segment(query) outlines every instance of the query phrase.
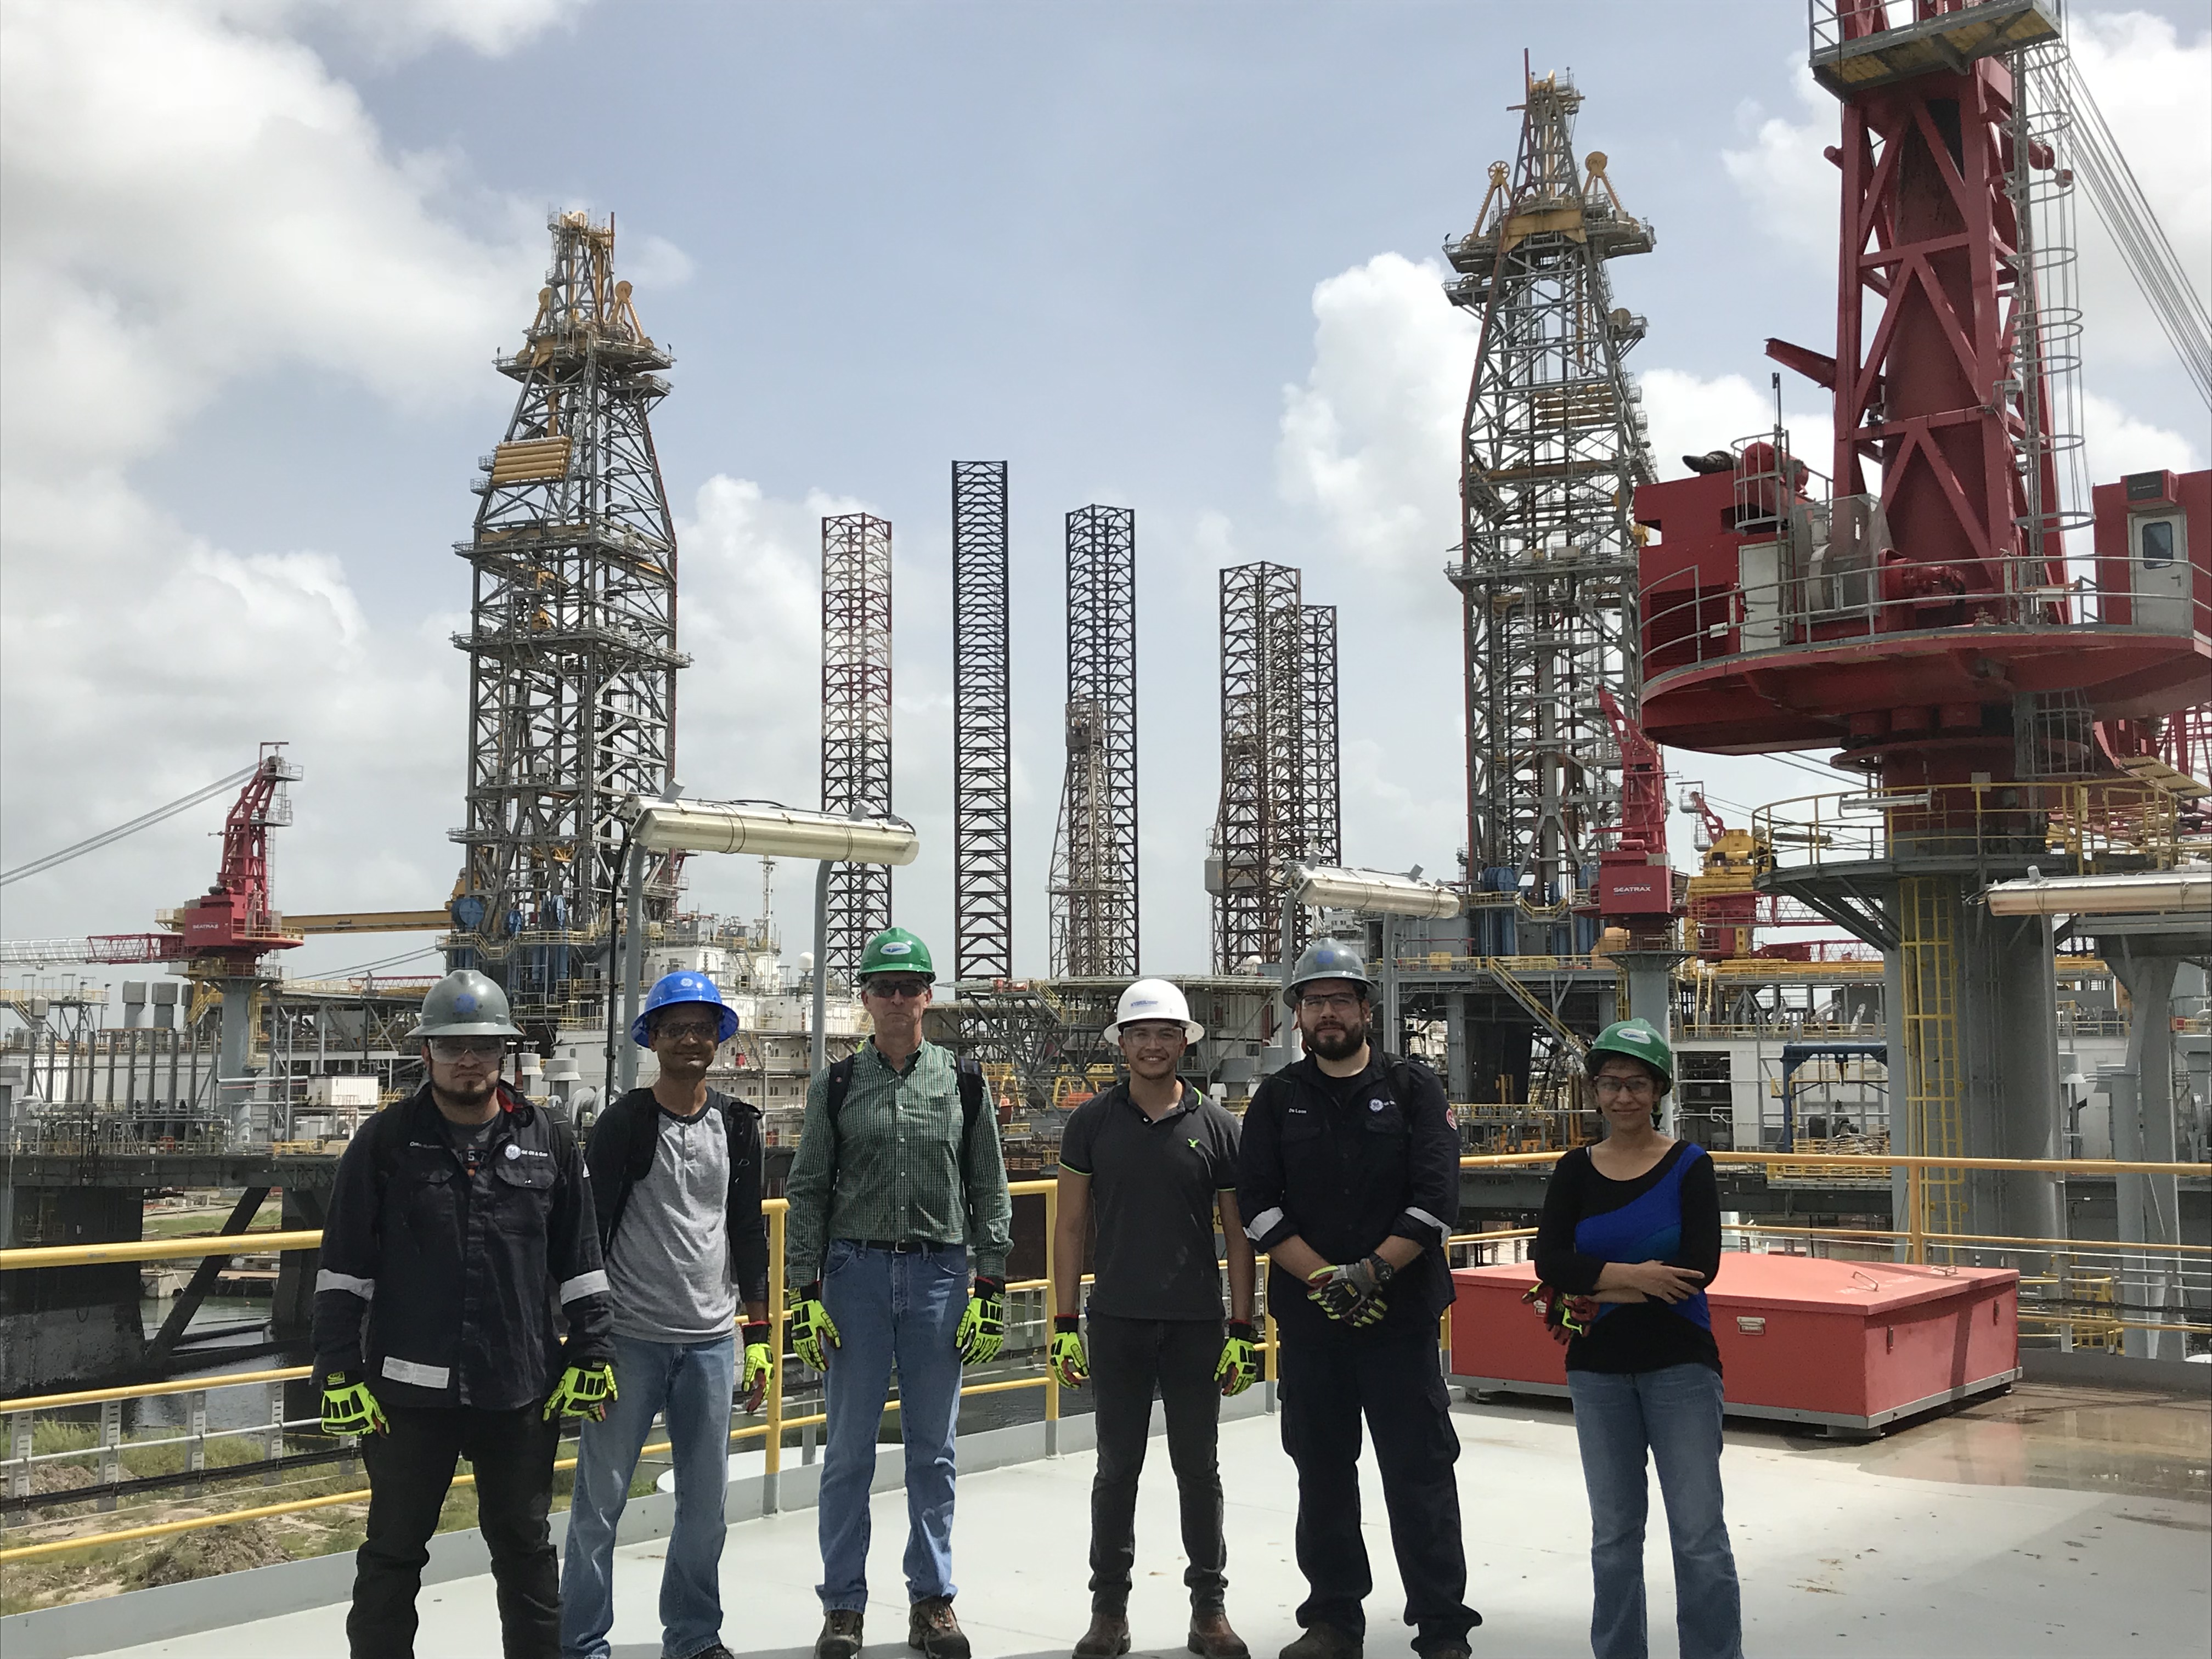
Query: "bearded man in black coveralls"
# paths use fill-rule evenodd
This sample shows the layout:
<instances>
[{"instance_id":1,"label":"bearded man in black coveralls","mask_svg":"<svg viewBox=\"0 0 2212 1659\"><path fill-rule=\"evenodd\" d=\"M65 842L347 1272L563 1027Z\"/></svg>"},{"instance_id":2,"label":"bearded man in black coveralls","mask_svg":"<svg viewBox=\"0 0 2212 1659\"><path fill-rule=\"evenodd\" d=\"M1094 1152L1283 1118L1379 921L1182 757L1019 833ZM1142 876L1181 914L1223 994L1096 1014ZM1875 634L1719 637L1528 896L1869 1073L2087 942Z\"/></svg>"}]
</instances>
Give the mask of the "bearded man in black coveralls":
<instances>
[{"instance_id":1,"label":"bearded man in black coveralls","mask_svg":"<svg viewBox=\"0 0 2212 1659\"><path fill-rule=\"evenodd\" d=\"M1262 1082L1243 1120L1237 1198L1250 1239L1270 1256L1267 1305L1279 1327L1281 1437L1298 1471L1296 1557L1310 1593L1296 1614L1305 1633L1283 1650L1282 1659L1360 1659L1371 1577L1360 1527L1358 1470L1363 1415L1371 1435L1416 1652L1427 1659L1468 1659L1468 1632L1481 1618L1463 1602L1466 1572L1454 1467L1460 1449L1439 1361L1437 1322L1454 1294L1444 1251L1457 1212L1459 1142L1440 1081L1424 1063L1382 1054L1368 1042L1368 975L1357 950L1322 939L1298 957L1286 993L1308 1054Z\"/></svg>"}]
</instances>

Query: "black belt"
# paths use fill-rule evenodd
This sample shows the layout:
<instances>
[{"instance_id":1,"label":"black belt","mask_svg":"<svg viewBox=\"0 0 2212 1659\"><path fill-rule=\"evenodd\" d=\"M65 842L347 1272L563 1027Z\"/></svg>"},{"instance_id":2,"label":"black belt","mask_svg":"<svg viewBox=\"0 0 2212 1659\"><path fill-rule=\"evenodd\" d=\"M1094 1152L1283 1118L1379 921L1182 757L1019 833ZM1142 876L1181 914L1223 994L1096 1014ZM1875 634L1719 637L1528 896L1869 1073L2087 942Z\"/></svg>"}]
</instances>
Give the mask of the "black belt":
<instances>
[{"instance_id":1,"label":"black belt","mask_svg":"<svg viewBox=\"0 0 2212 1659\"><path fill-rule=\"evenodd\" d=\"M857 1248L891 1253L910 1253L930 1252L953 1247L939 1241L915 1238L896 1241L856 1239L847 1241Z\"/></svg>"}]
</instances>

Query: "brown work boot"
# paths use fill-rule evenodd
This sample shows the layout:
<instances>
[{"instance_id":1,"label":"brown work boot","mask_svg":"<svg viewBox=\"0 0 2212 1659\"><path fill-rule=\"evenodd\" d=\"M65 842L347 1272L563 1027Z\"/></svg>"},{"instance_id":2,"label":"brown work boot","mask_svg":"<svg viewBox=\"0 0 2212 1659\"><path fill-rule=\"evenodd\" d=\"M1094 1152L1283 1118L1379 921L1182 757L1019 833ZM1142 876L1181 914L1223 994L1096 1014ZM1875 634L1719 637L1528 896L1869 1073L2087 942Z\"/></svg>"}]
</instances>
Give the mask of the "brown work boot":
<instances>
[{"instance_id":1,"label":"brown work boot","mask_svg":"<svg viewBox=\"0 0 2212 1659\"><path fill-rule=\"evenodd\" d=\"M1302 1636L1282 1650L1279 1659L1363 1659L1363 1639L1334 1626L1317 1623L1308 1628Z\"/></svg>"},{"instance_id":2,"label":"brown work boot","mask_svg":"<svg viewBox=\"0 0 2212 1659\"><path fill-rule=\"evenodd\" d=\"M954 1616L951 1597L933 1595L914 1602L910 1607L908 1645L921 1651L928 1659L970 1659L970 1644Z\"/></svg>"},{"instance_id":3,"label":"brown work boot","mask_svg":"<svg viewBox=\"0 0 2212 1659\"><path fill-rule=\"evenodd\" d=\"M1249 1659L1249 1648L1231 1627L1222 1608L1207 1608L1193 1610L1187 1644L1188 1651L1206 1659Z\"/></svg>"},{"instance_id":4,"label":"brown work boot","mask_svg":"<svg viewBox=\"0 0 2212 1659\"><path fill-rule=\"evenodd\" d=\"M822 1631L813 1650L814 1659L857 1659L863 1645L863 1614L858 1610L833 1610L827 1613Z\"/></svg>"},{"instance_id":5,"label":"brown work boot","mask_svg":"<svg viewBox=\"0 0 2212 1659\"><path fill-rule=\"evenodd\" d=\"M1130 1630L1126 1616L1119 1611L1095 1610L1090 1629L1073 1649L1074 1659L1113 1659L1129 1652L1131 1645Z\"/></svg>"}]
</instances>

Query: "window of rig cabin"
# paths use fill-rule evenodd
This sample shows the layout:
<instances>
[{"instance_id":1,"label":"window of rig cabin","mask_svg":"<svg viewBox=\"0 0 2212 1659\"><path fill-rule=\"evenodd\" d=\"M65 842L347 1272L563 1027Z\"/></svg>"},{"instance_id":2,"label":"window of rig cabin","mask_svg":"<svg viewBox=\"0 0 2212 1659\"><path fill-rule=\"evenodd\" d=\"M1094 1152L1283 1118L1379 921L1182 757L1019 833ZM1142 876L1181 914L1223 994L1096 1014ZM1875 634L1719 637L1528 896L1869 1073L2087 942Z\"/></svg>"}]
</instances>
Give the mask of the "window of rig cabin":
<instances>
[{"instance_id":1,"label":"window of rig cabin","mask_svg":"<svg viewBox=\"0 0 2212 1659\"><path fill-rule=\"evenodd\" d=\"M2176 557L2176 526L2173 520L2161 519L2138 520L2137 533L2139 556L2142 563L2148 568L2171 564Z\"/></svg>"}]
</instances>

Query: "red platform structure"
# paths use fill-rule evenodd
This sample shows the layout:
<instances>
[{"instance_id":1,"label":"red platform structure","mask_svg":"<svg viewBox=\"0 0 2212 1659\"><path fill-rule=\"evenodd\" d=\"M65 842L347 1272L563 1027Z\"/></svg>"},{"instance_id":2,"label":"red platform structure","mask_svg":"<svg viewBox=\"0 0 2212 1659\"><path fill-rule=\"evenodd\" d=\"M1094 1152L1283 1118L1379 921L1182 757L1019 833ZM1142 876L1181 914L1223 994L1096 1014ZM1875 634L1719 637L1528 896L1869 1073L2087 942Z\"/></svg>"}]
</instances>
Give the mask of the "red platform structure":
<instances>
[{"instance_id":1,"label":"red platform structure","mask_svg":"<svg viewBox=\"0 0 2212 1659\"><path fill-rule=\"evenodd\" d=\"M2063 52L2051 0L1811 0L1813 72L1841 101L1838 289L1833 354L1770 339L1768 356L1819 382L1834 399L1833 492L1790 448L1784 431L1691 460L1697 475L1638 489L1644 732L1659 743L1729 754L1832 747L1856 787L1761 815L1759 890L1797 899L1890 957L1893 1149L1941 1156L2057 1157L2058 1074L2049 920L1992 918L1977 900L1984 885L2009 877L2154 867L2174 860L2194 806L2140 762L2177 747L2212 690L2212 475L2137 474L2094 492L2094 514L2061 502L2051 386L2069 345L2038 292L2037 203L2071 187L2026 96ZM1928 1231L2053 1237L2061 1218L2048 1176L1940 1174L1925 1182L1918 1222ZM2094 518L2096 558L2071 557L2062 535Z\"/></svg>"},{"instance_id":2,"label":"red platform structure","mask_svg":"<svg viewBox=\"0 0 2212 1659\"><path fill-rule=\"evenodd\" d=\"M1731 1414L1871 1431L1915 1414L2006 1389L2019 1376L2016 1270L1937 1267L1729 1252L1707 1298L1723 1365L1725 1410ZM1534 1266L1524 1263L1454 1271L1457 1297L1450 1313L1453 1379L1476 1390L1565 1395L1565 1351L1522 1297L1536 1279Z\"/></svg>"}]
</instances>

